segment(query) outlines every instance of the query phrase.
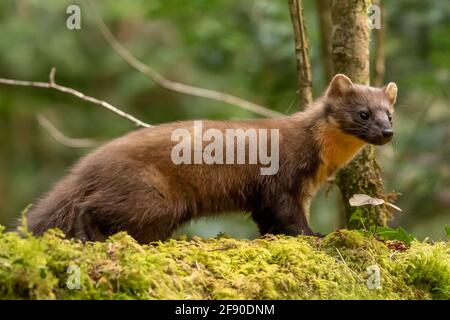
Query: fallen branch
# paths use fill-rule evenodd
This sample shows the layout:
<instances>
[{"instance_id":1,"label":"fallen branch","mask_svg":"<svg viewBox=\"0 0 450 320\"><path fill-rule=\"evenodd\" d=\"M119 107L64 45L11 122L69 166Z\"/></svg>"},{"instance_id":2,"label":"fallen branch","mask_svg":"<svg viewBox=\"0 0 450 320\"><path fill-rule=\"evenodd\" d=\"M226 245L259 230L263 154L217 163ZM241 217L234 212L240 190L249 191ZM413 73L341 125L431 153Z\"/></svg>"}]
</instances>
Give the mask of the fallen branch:
<instances>
[{"instance_id":1,"label":"fallen branch","mask_svg":"<svg viewBox=\"0 0 450 320\"><path fill-rule=\"evenodd\" d=\"M27 81L8 79L4 78L0 78L0 83L8 85L34 87L52 89L73 95L81 99L101 106L115 113L120 116L129 120L133 122L138 126L143 127L151 127L151 125L144 122L123 111L104 101L87 95L74 89L60 85L55 82L55 75L56 69L52 68L50 72L49 82L43 82Z\"/></svg>"},{"instance_id":2,"label":"fallen branch","mask_svg":"<svg viewBox=\"0 0 450 320\"><path fill-rule=\"evenodd\" d=\"M138 71L142 73L162 87L169 90L193 96L201 97L223 102L228 104L233 105L254 113L267 117L276 117L283 116L283 114L254 103L223 92L193 86L169 80L145 64L140 61L127 50L114 36L108 28L98 13L92 1L88 0L93 12L96 24L104 37L115 51L125 62Z\"/></svg>"},{"instance_id":3,"label":"fallen branch","mask_svg":"<svg viewBox=\"0 0 450 320\"><path fill-rule=\"evenodd\" d=\"M36 117L39 124L58 142L65 146L73 148L88 148L97 146L99 143L91 139L76 139L68 137L55 127L47 118L40 114L39 113Z\"/></svg>"}]
</instances>

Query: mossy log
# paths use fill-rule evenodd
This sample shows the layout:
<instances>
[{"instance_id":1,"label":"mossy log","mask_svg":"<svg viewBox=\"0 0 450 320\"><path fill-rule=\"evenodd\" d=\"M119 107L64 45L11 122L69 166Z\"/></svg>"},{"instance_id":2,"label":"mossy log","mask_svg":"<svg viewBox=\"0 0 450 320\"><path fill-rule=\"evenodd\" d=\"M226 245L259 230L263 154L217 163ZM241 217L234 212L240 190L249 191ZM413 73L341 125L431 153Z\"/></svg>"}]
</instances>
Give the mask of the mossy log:
<instances>
[{"instance_id":1,"label":"mossy log","mask_svg":"<svg viewBox=\"0 0 450 320\"><path fill-rule=\"evenodd\" d=\"M21 236L15 232L7 233L0 226L0 299L7 299L450 299L450 246L448 242L427 243L413 242L408 249L398 244L364 236L356 231L341 230L333 233L324 238L269 236L254 240L238 240L221 237L207 240L196 238L190 240L180 239L141 246L125 233L120 233L103 242L87 243L66 239L58 230L51 230L39 239L27 234ZM371 276L366 268L376 265L380 272L380 287L367 286ZM74 272L79 267L79 287L73 285Z\"/></svg>"}]
</instances>

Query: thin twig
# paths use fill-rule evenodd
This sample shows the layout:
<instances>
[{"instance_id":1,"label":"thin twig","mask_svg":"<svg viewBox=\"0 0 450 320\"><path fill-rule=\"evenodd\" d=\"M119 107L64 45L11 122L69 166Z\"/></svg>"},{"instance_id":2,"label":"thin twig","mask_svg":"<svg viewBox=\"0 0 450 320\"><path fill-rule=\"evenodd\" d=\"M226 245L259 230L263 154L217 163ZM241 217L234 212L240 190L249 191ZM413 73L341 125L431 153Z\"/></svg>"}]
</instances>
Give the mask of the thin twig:
<instances>
[{"instance_id":1,"label":"thin twig","mask_svg":"<svg viewBox=\"0 0 450 320\"><path fill-rule=\"evenodd\" d=\"M75 148L88 148L93 147L98 145L98 142L91 139L76 139L68 137L55 127L47 118L40 114L39 113L36 117L39 123L44 129L48 131L51 136L58 142L68 147Z\"/></svg>"},{"instance_id":2,"label":"thin twig","mask_svg":"<svg viewBox=\"0 0 450 320\"><path fill-rule=\"evenodd\" d=\"M336 246L335 248L339 255L344 265L348 268L350 272L354 274L358 279L358 280L363 281L363 279L354 271L350 268L341 254L338 248Z\"/></svg>"},{"instance_id":3,"label":"thin twig","mask_svg":"<svg viewBox=\"0 0 450 320\"><path fill-rule=\"evenodd\" d=\"M316 5L319 23L321 55L323 67L323 71L325 83L328 83L331 79L333 75L333 66L331 49L332 49L331 42L332 44L332 29L331 6L331 0L317 0Z\"/></svg>"},{"instance_id":4,"label":"thin twig","mask_svg":"<svg viewBox=\"0 0 450 320\"><path fill-rule=\"evenodd\" d=\"M169 90L193 96L201 97L223 102L228 104L233 105L254 113L267 117L276 117L283 116L283 114L254 103L226 93L214 90L188 85L170 80L160 74L147 65L140 61L117 40L108 28L98 13L92 1L88 0L89 3L92 9L96 24L103 36L114 50L125 62L138 71L142 73L162 87Z\"/></svg>"},{"instance_id":5,"label":"thin twig","mask_svg":"<svg viewBox=\"0 0 450 320\"><path fill-rule=\"evenodd\" d=\"M373 4L380 6L381 22L381 29L374 29L375 37L375 56L374 61L375 59L374 76L374 85L378 87L383 86L385 74L385 40L386 28L387 24L385 23L384 10L384 5L382 0L374 0Z\"/></svg>"},{"instance_id":6,"label":"thin twig","mask_svg":"<svg viewBox=\"0 0 450 320\"><path fill-rule=\"evenodd\" d=\"M231 244L225 246L224 247L216 248L208 250L207 250L208 252L219 251L225 251L236 247L235 245Z\"/></svg>"},{"instance_id":7,"label":"thin twig","mask_svg":"<svg viewBox=\"0 0 450 320\"><path fill-rule=\"evenodd\" d=\"M395 250L392 254L389 255L389 258L392 259L396 254L400 252L399 250Z\"/></svg>"},{"instance_id":8,"label":"thin twig","mask_svg":"<svg viewBox=\"0 0 450 320\"><path fill-rule=\"evenodd\" d=\"M52 68L50 72L49 78L49 82L44 82L28 81L8 79L4 78L0 78L0 83L8 85L34 87L52 89L62 92L70 94L79 98L86 101L96 104L105 108L115 113L120 116L129 120L133 122L138 126L143 127L151 127L151 125L144 122L123 111L104 101L87 95L81 92L71 88L59 85L55 81L55 77L56 69Z\"/></svg>"},{"instance_id":9,"label":"thin twig","mask_svg":"<svg viewBox=\"0 0 450 320\"><path fill-rule=\"evenodd\" d=\"M308 45L306 33L306 28L304 22L303 12L301 0L288 0L291 19L294 33L297 68L297 72L299 92L299 103L301 109L312 103L313 99L312 94L312 82L311 69L308 52Z\"/></svg>"}]
</instances>

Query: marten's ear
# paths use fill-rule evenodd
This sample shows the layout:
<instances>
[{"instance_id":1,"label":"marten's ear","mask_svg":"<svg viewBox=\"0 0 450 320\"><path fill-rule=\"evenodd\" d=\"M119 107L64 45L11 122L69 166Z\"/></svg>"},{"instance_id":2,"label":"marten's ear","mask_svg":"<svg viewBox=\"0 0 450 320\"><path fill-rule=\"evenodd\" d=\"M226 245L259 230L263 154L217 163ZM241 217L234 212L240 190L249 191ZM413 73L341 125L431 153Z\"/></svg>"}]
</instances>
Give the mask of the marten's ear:
<instances>
[{"instance_id":1,"label":"marten's ear","mask_svg":"<svg viewBox=\"0 0 450 320\"><path fill-rule=\"evenodd\" d=\"M388 98L389 101L391 105L394 105L396 101L397 95L397 90L398 92L397 86L394 82L390 82L389 84L382 88Z\"/></svg>"},{"instance_id":2,"label":"marten's ear","mask_svg":"<svg viewBox=\"0 0 450 320\"><path fill-rule=\"evenodd\" d=\"M338 74L333 77L327 90L326 95L328 97L339 97L343 96L344 92L345 91L352 87L353 87L353 83L346 75L342 74Z\"/></svg>"}]
</instances>

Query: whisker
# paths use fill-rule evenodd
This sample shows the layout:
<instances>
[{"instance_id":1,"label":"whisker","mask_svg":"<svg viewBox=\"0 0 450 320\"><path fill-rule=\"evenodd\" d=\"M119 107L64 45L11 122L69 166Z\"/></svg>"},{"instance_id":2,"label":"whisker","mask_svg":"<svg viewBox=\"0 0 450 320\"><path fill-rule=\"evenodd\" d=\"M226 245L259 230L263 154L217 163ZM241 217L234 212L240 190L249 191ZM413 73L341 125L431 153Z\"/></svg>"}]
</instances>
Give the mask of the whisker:
<instances>
[{"instance_id":1,"label":"whisker","mask_svg":"<svg viewBox=\"0 0 450 320\"><path fill-rule=\"evenodd\" d=\"M390 142L391 146L392 145L394 152L396 151L397 147L397 142L395 138L394 136Z\"/></svg>"},{"instance_id":2,"label":"whisker","mask_svg":"<svg viewBox=\"0 0 450 320\"><path fill-rule=\"evenodd\" d=\"M352 134L376 134L376 133L373 129L367 128L361 129L363 128L348 128L346 129L344 128L345 131Z\"/></svg>"}]
</instances>

